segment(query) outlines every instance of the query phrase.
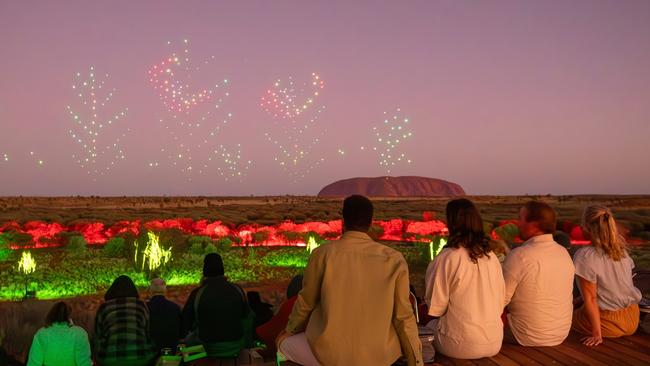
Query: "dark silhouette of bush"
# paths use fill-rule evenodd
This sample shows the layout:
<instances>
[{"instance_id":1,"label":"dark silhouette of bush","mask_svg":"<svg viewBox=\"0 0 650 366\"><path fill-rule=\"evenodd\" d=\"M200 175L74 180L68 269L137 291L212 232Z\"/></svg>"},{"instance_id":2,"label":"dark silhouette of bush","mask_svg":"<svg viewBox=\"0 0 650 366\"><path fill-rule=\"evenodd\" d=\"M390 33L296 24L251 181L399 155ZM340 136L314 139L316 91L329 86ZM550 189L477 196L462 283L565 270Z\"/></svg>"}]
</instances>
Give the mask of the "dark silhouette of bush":
<instances>
[{"instance_id":1,"label":"dark silhouette of bush","mask_svg":"<svg viewBox=\"0 0 650 366\"><path fill-rule=\"evenodd\" d=\"M127 249L125 239L120 237L115 237L110 239L107 243L102 249L102 254L107 257L112 258L125 258L128 252Z\"/></svg>"}]
</instances>

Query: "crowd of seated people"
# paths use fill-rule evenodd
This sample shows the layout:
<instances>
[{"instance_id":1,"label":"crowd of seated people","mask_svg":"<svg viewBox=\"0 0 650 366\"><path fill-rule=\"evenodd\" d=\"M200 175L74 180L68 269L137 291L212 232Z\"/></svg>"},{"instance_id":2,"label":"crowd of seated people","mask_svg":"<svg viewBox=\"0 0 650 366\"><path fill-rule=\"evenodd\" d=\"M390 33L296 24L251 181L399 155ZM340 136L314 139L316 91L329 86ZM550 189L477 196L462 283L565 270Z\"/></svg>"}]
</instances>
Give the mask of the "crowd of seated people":
<instances>
[{"instance_id":1,"label":"crowd of seated people","mask_svg":"<svg viewBox=\"0 0 650 366\"><path fill-rule=\"evenodd\" d=\"M203 345L209 357L220 358L234 357L257 338L281 360L288 360L303 365L391 365L397 361L411 366L420 366L432 359L423 359L423 342L419 335L427 328L433 333L433 346L437 352L453 358L474 359L497 355L504 342L527 346L551 346L563 343L571 329L582 334L585 346L597 346L605 338L634 334L639 324L639 303L642 295L632 282L633 261L626 252L624 238L619 234L612 212L604 206L586 206L582 219L582 229L592 244L578 250L571 256L563 237L556 232L556 213L548 204L538 201L527 202L520 210L518 227L522 243L511 250L506 243L493 240L486 234L479 209L468 199L454 199L447 204L446 217L449 234L447 245L428 266L425 277L426 328L418 328L406 260L398 251L376 242L368 234L373 216L373 205L366 197L355 195L345 199L342 210L344 231L340 239L325 243L313 251L303 275L294 278L287 289L286 300L275 314L256 292L247 292L226 278L222 257L215 253L204 256L202 283L190 294L182 308L165 297L166 285L162 279L151 280L149 302L142 301L132 280L126 276L119 276L108 290L96 314L92 344L85 330L72 323L70 306L63 302L54 303L43 327L34 336L28 359L29 366L90 365L152 365L163 349L175 349L178 344ZM574 306L574 281L582 298L582 305Z\"/></svg>"}]
</instances>

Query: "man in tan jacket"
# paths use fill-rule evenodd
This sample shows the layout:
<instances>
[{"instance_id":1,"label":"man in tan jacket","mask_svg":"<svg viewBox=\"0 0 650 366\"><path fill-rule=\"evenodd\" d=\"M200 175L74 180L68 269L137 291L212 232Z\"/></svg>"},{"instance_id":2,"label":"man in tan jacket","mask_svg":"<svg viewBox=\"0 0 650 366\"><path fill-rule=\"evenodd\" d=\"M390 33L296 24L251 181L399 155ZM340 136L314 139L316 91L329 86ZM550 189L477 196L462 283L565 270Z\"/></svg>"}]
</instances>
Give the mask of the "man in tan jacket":
<instances>
[{"instance_id":1,"label":"man in tan jacket","mask_svg":"<svg viewBox=\"0 0 650 366\"><path fill-rule=\"evenodd\" d=\"M416 321L409 300L409 277L407 263L399 252L372 240L367 234L372 221L373 209L372 203L366 197L355 195L345 199L343 206L343 218L344 232L340 240L324 244L312 252L304 274L303 287L298 296L284 333L277 338L279 356L306 366L319 365L390 365L404 355L410 366L423 366L422 353Z\"/></svg>"}]
</instances>

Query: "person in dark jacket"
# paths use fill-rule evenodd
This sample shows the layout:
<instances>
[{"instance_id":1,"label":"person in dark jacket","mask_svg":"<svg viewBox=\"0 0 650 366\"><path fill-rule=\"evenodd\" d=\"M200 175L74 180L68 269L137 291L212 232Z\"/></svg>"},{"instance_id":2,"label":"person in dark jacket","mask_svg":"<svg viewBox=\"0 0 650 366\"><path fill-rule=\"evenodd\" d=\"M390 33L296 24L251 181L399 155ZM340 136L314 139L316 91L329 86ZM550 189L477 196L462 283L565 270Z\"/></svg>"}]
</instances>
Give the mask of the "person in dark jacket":
<instances>
[{"instance_id":1,"label":"person in dark jacket","mask_svg":"<svg viewBox=\"0 0 650 366\"><path fill-rule=\"evenodd\" d=\"M296 275L291 281L286 292L286 300L281 305L277 313L267 322L256 328L256 335L267 347L271 352L275 353L276 349L275 341L277 337L287 325L289 316L297 299L297 296L302 287L303 275Z\"/></svg>"},{"instance_id":2,"label":"person in dark jacket","mask_svg":"<svg viewBox=\"0 0 650 366\"><path fill-rule=\"evenodd\" d=\"M272 309L272 305L262 302L259 292L255 291L248 291L247 294L248 303L255 316L254 327L255 328L267 322L272 318L274 314Z\"/></svg>"},{"instance_id":3,"label":"person in dark jacket","mask_svg":"<svg viewBox=\"0 0 650 366\"><path fill-rule=\"evenodd\" d=\"M201 286L192 291L183 309L183 330L182 334L186 335L185 342L189 344L203 344L209 357L223 358L236 356L242 348L246 347L251 340L252 334L252 313L249 309L244 291L237 285L228 281L224 274L224 268L221 256L215 253L205 255L203 270L203 280Z\"/></svg>"},{"instance_id":4,"label":"person in dark jacket","mask_svg":"<svg viewBox=\"0 0 650 366\"><path fill-rule=\"evenodd\" d=\"M150 333L158 351L164 348L169 348L175 350L181 337L181 310L179 306L165 297L166 291L166 284L164 280L160 278L156 278L151 281L150 288L151 297L147 304L150 315Z\"/></svg>"},{"instance_id":5,"label":"person in dark jacket","mask_svg":"<svg viewBox=\"0 0 650 366\"><path fill-rule=\"evenodd\" d=\"M107 291L105 295L105 302L100 305L96 313L94 339L94 350L99 366L145 366L150 364L156 356L153 343L149 331L149 313L147 307L143 301L139 299L139 295L134 283L128 276L119 276Z\"/></svg>"}]
</instances>

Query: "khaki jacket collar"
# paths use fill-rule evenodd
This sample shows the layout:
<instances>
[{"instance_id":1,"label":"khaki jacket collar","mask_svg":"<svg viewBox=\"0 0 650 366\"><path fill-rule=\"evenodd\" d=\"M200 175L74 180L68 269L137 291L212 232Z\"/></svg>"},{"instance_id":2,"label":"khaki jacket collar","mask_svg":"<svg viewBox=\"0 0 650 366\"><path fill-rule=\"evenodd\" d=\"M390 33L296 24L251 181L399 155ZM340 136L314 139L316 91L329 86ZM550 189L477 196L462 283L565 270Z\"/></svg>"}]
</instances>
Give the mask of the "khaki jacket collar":
<instances>
[{"instance_id":1,"label":"khaki jacket collar","mask_svg":"<svg viewBox=\"0 0 650 366\"><path fill-rule=\"evenodd\" d=\"M347 239L366 240L372 240L368 234L363 232L357 231L346 231L342 234L341 239Z\"/></svg>"}]
</instances>

